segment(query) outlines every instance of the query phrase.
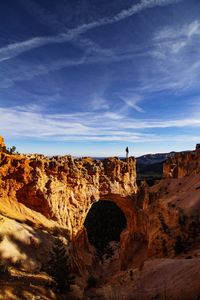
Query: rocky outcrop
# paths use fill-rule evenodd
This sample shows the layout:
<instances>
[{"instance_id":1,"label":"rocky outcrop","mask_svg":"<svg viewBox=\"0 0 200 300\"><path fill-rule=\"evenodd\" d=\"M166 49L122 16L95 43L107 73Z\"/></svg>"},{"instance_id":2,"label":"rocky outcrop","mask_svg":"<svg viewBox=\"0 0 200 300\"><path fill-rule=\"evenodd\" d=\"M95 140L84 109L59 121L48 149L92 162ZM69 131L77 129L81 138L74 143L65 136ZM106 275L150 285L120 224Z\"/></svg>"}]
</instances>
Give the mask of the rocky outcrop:
<instances>
[{"instance_id":1,"label":"rocky outcrop","mask_svg":"<svg viewBox=\"0 0 200 300\"><path fill-rule=\"evenodd\" d=\"M0 152L0 194L1 202L9 203L9 205L15 207L17 203L45 217L59 226L65 228L65 236L72 241L73 246L73 260L78 272L82 274L91 268L94 253L89 251L90 247L87 238L87 234L84 228L84 221L91 206L95 201L102 200L112 200L119 206L126 216L127 222L127 227L121 237L121 264L123 268L128 264L127 257L128 248L129 250L135 238L131 237L137 228L137 220L134 208L134 197L137 191L136 178L136 161L134 157L122 160L115 157L110 158L100 161L87 157L80 159L75 159L70 156L57 156L49 158L42 155L12 155Z\"/></svg>"},{"instance_id":2,"label":"rocky outcrop","mask_svg":"<svg viewBox=\"0 0 200 300\"><path fill-rule=\"evenodd\" d=\"M5 146L4 139L1 135L0 137L0 149L4 148Z\"/></svg>"},{"instance_id":3,"label":"rocky outcrop","mask_svg":"<svg viewBox=\"0 0 200 300\"><path fill-rule=\"evenodd\" d=\"M85 248L88 249L88 243L84 226L84 222L88 212L93 202L100 200L111 200L117 204L123 212L126 218L127 226L121 235L120 247L121 247L120 255L121 267L126 268L131 262L135 265L140 265L148 257L163 257L163 255L173 257L176 253L169 247L173 248L176 242L176 230L171 229L172 220L174 220L174 227L179 226L179 210L175 210L167 204L159 200L167 191L168 186L163 183L164 187L160 188L159 186L149 190L147 185L143 182L138 189L136 182L136 163L135 158L131 157L127 160L121 160L115 157L110 158L100 161L87 157L80 159L75 159L70 156L57 156L49 158L42 155L11 155L4 153L0 153L0 193L1 201L9 200L11 204L19 203L64 227L70 240L74 241L74 252L79 252L80 241L85 243ZM170 161L174 161L178 156L182 170L186 170L187 160L194 156L193 162L197 163L198 153L197 152L180 154ZM196 173L198 169L196 164L193 167ZM165 163L165 168L170 164Z\"/></svg>"},{"instance_id":4,"label":"rocky outcrop","mask_svg":"<svg viewBox=\"0 0 200 300\"><path fill-rule=\"evenodd\" d=\"M27 207L42 214L46 217L57 222L68 229L71 236L75 235L83 226L85 218L92 203L101 199L113 198L118 195L121 197L127 197L135 194L137 190L136 183L136 167L135 158L130 157L127 161L116 158L109 158L102 161L94 160L90 158L76 159L70 156L48 158L44 156L37 156L27 157L24 155L9 155L4 153L0 153L0 195L1 199L9 199L10 201L22 203Z\"/></svg>"},{"instance_id":5,"label":"rocky outcrop","mask_svg":"<svg viewBox=\"0 0 200 300\"><path fill-rule=\"evenodd\" d=\"M160 263L160 258L170 258L170 265L175 257L184 259L191 255L191 251L195 251L193 258L199 261L198 254L198 248L200 241L200 221L199 217L200 201L199 151L191 152L178 154L164 164L164 173L167 178L160 181L151 188L143 181L137 187L136 182L136 162L134 157L123 160L113 157L100 161L87 157L80 159L75 159L70 156L45 157L44 155L29 155L9 154L0 152L0 218L0 237L3 236L3 241L0 241L0 256L12 258L12 263L23 263L28 269L37 270L44 264L55 238L64 237L69 249L71 249L74 271L80 275L78 284L83 294L88 274L98 273L98 269L105 271L102 279L102 287L107 286L109 290L114 283L126 294L119 299L129 299L133 292L133 287L143 283L140 279L148 274L148 281L154 273L154 260ZM116 203L124 213L127 225L120 235L119 254L117 258L113 258L109 266L109 261L99 267L100 263L95 256L95 248L89 244L84 222L91 205L98 200L104 201L110 200ZM156 294L157 288L155 294L143 299L152 299ZM147 271L143 271L149 266L149 258L151 258L150 267ZM127 287L126 281L131 291L126 291ZM140 288L136 293L141 293Z\"/></svg>"},{"instance_id":6,"label":"rocky outcrop","mask_svg":"<svg viewBox=\"0 0 200 300\"><path fill-rule=\"evenodd\" d=\"M191 175L198 174L200 173L200 153L198 148L194 151L182 152L178 153L173 157L169 159L164 163L163 168L163 176L166 178L182 178L182 177Z\"/></svg>"}]
</instances>

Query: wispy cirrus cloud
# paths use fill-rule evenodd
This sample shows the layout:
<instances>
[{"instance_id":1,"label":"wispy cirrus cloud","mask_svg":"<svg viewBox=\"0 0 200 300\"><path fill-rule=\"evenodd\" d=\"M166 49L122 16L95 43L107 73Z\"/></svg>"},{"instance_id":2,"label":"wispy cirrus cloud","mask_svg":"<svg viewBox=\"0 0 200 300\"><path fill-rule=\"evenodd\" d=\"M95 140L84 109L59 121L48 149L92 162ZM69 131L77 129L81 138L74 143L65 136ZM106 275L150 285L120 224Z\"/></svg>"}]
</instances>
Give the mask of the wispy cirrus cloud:
<instances>
[{"instance_id":1,"label":"wispy cirrus cloud","mask_svg":"<svg viewBox=\"0 0 200 300\"><path fill-rule=\"evenodd\" d=\"M144 98L156 93L165 92L169 92L173 94L183 94L191 90L195 91L199 89L200 71L199 53L197 49L200 45L200 23L197 19L191 22L184 22L178 25L174 24L163 28L155 32L152 38L151 48L146 52L146 56L153 57L146 66L141 68L140 83L135 89L136 93L143 95Z\"/></svg>"},{"instance_id":2,"label":"wispy cirrus cloud","mask_svg":"<svg viewBox=\"0 0 200 300\"><path fill-rule=\"evenodd\" d=\"M200 119L196 117L190 116L186 118L172 120L168 119L163 120L161 119L156 120L146 119L135 119L109 111L103 113L93 112L79 112L68 114L46 114L34 107L18 107L0 108L1 128L2 134L6 134L8 136L14 135L12 136L26 137L45 140L51 137L51 141L56 140L64 141L68 140L87 141L136 141L140 142L155 139L163 137L159 134L154 133L147 133L146 129L178 128L191 127L200 128Z\"/></svg>"},{"instance_id":3,"label":"wispy cirrus cloud","mask_svg":"<svg viewBox=\"0 0 200 300\"><path fill-rule=\"evenodd\" d=\"M162 29L155 33L154 39L158 41L166 40L171 39L176 39L182 37L191 37L195 35L199 35L200 33L200 22L197 20L195 20L191 22L183 25L184 26L169 26L162 28Z\"/></svg>"},{"instance_id":4,"label":"wispy cirrus cloud","mask_svg":"<svg viewBox=\"0 0 200 300\"><path fill-rule=\"evenodd\" d=\"M87 47L84 53L79 59L69 59L65 58L47 63L42 63L34 65L23 64L15 68L5 68L1 70L0 88L8 88L18 81L29 80L38 76L47 74L50 72L62 69L67 67L103 63L109 63L135 59L143 57L152 58L149 65L147 64L143 72L145 76L139 74L140 78L140 83L135 89L136 98L129 95L122 95L122 100L129 107L141 112L144 110L138 103L137 97L147 98L149 94L156 93L161 91L182 92L199 85L199 81L200 65L198 52L193 52L190 56L190 52L178 53L169 49L173 49L171 40L176 44L181 44L183 37L190 40L184 47L190 46L195 49L197 44L195 37L199 35L200 25L199 21L195 21L190 23L177 26L171 26L156 32L152 39L152 46L139 50L137 46L135 51L121 51L114 53L109 49L103 49L88 39L80 39L80 44L82 48Z\"/></svg>"},{"instance_id":5,"label":"wispy cirrus cloud","mask_svg":"<svg viewBox=\"0 0 200 300\"><path fill-rule=\"evenodd\" d=\"M21 105L15 106L14 105L13 110L18 112L33 113L39 113L41 112L43 108L42 107L40 103L40 105L33 103L26 105Z\"/></svg>"},{"instance_id":6,"label":"wispy cirrus cloud","mask_svg":"<svg viewBox=\"0 0 200 300\"><path fill-rule=\"evenodd\" d=\"M120 94L119 97L129 108L131 108L136 111L141 113L144 112L144 109L140 106L137 104L139 103L143 100L145 99L140 95L135 94L134 91L127 91L123 94Z\"/></svg>"},{"instance_id":7,"label":"wispy cirrus cloud","mask_svg":"<svg viewBox=\"0 0 200 300\"><path fill-rule=\"evenodd\" d=\"M20 65L17 69L12 68L1 72L0 77L1 79L0 84L0 88L7 88L12 86L15 82L22 81L30 80L34 78L35 77L47 74L50 72L62 69L66 67L68 67L75 66L73 67L79 66L86 63L86 55L84 54L83 56L77 59L72 60L70 59L63 59L52 61L50 64L46 63L34 65L32 64L25 64ZM93 59L91 57L91 60L88 60L87 63L92 63Z\"/></svg>"},{"instance_id":8,"label":"wispy cirrus cloud","mask_svg":"<svg viewBox=\"0 0 200 300\"><path fill-rule=\"evenodd\" d=\"M184 60L179 57L177 60L175 59L168 58L167 62L163 61L164 60L157 62L156 74L152 73L147 68L147 74L149 75L149 79L141 79L141 84L135 89L137 93L141 93L145 97L154 93L167 92L178 94L183 94L189 90L199 88L199 80L200 66L200 62L195 59L191 61L186 59Z\"/></svg>"},{"instance_id":9,"label":"wispy cirrus cloud","mask_svg":"<svg viewBox=\"0 0 200 300\"><path fill-rule=\"evenodd\" d=\"M159 48L160 53L160 57L167 55L168 55L170 51L172 54L176 54L184 48L193 43L193 38L194 38L200 35L200 24L199 20L195 20L189 23L188 23L181 26L180 25L172 26L165 27L155 33L154 38L154 40L157 44L157 48Z\"/></svg>"},{"instance_id":10,"label":"wispy cirrus cloud","mask_svg":"<svg viewBox=\"0 0 200 300\"><path fill-rule=\"evenodd\" d=\"M16 69L11 66L10 70L9 68L5 68L1 70L0 79L0 88L7 88L12 86L15 82L22 81L30 80L35 77L47 74L53 71L57 71L69 67L74 67L84 65L89 65L102 63L106 64L107 63L117 62L134 59L134 58L146 55L149 55L143 53L139 54L133 52L128 54L123 52L119 53L115 53L111 54L113 52L106 49L98 49L98 55L88 55L89 52L95 52L95 47L92 49L86 49L86 50L81 57L74 59L63 58L58 60L54 60L49 63L45 62L37 64L27 64L29 63L19 65Z\"/></svg>"},{"instance_id":11,"label":"wispy cirrus cloud","mask_svg":"<svg viewBox=\"0 0 200 300\"><path fill-rule=\"evenodd\" d=\"M105 98L102 97L98 95L94 95L94 96L91 102L90 103L90 108L92 111L103 110L107 110L109 109L109 105Z\"/></svg>"},{"instance_id":12,"label":"wispy cirrus cloud","mask_svg":"<svg viewBox=\"0 0 200 300\"><path fill-rule=\"evenodd\" d=\"M48 27L55 31L55 30L60 31L62 28L64 31L65 27L64 24L58 16L47 9L46 9L40 4L33 0L20 0L18 1L29 14L35 18L46 27Z\"/></svg>"},{"instance_id":13,"label":"wispy cirrus cloud","mask_svg":"<svg viewBox=\"0 0 200 300\"><path fill-rule=\"evenodd\" d=\"M142 11L146 9L173 4L174 4L183 0L141 0L139 3L135 4L127 10L123 10L114 16L110 17L103 18L92 22L80 25L73 29L68 30L62 33L55 36L35 37L24 41L16 42L0 48L0 62L10 59L30 50L47 45L51 44L60 43L64 43L72 40L92 29L103 26L116 23Z\"/></svg>"}]
</instances>

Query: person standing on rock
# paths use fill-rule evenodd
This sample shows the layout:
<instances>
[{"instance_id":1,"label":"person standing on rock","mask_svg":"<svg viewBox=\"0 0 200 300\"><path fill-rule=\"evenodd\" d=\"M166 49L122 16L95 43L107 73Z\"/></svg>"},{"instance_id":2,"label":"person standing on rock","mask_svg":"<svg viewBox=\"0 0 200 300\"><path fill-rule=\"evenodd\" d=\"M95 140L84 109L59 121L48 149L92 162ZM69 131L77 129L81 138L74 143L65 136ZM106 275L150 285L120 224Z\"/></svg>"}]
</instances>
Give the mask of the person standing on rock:
<instances>
[{"instance_id":1,"label":"person standing on rock","mask_svg":"<svg viewBox=\"0 0 200 300\"><path fill-rule=\"evenodd\" d=\"M128 159L129 152L129 148L127 146L126 148L126 159Z\"/></svg>"}]
</instances>

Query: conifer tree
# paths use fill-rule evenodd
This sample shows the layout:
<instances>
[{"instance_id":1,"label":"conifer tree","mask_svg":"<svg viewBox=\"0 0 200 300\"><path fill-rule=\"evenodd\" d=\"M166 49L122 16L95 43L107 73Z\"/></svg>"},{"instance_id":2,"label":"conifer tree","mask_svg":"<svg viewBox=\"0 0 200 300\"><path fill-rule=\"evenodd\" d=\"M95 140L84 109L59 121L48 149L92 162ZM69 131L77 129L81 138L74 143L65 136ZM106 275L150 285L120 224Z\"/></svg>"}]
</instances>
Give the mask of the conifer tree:
<instances>
[{"instance_id":1,"label":"conifer tree","mask_svg":"<svg viewBox=\"0 0 200 300\"><path fill-rule=\"evenodd\" d=\"M48 270L49 275L52 277L55 282L57 291L61 292L70 291L70 285L75 283L75 278L72 274L71 266L70 264L69 257L66 252L65 247L65 246L61 240L57 239L56 240L51 251Z\"/></svg>"}]
</instances>

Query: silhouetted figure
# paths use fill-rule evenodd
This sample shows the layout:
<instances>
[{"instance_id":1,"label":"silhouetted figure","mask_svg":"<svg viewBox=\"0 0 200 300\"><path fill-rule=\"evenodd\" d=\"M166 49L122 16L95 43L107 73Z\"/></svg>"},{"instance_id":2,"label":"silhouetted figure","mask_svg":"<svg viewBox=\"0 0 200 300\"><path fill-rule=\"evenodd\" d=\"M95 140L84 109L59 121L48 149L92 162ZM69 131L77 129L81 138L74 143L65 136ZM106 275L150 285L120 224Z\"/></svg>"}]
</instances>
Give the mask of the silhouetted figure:
<instances>
[{"instance_id":1,"label":"silhouetted figure","mask_svg":"<svg viewBox=\"0 0 200 300\"><path fill-rule=\"evenodd\" d=\"M126 159L128 159L129 151L128 147L126 147Z\"/></svg>"}]
</instances>

